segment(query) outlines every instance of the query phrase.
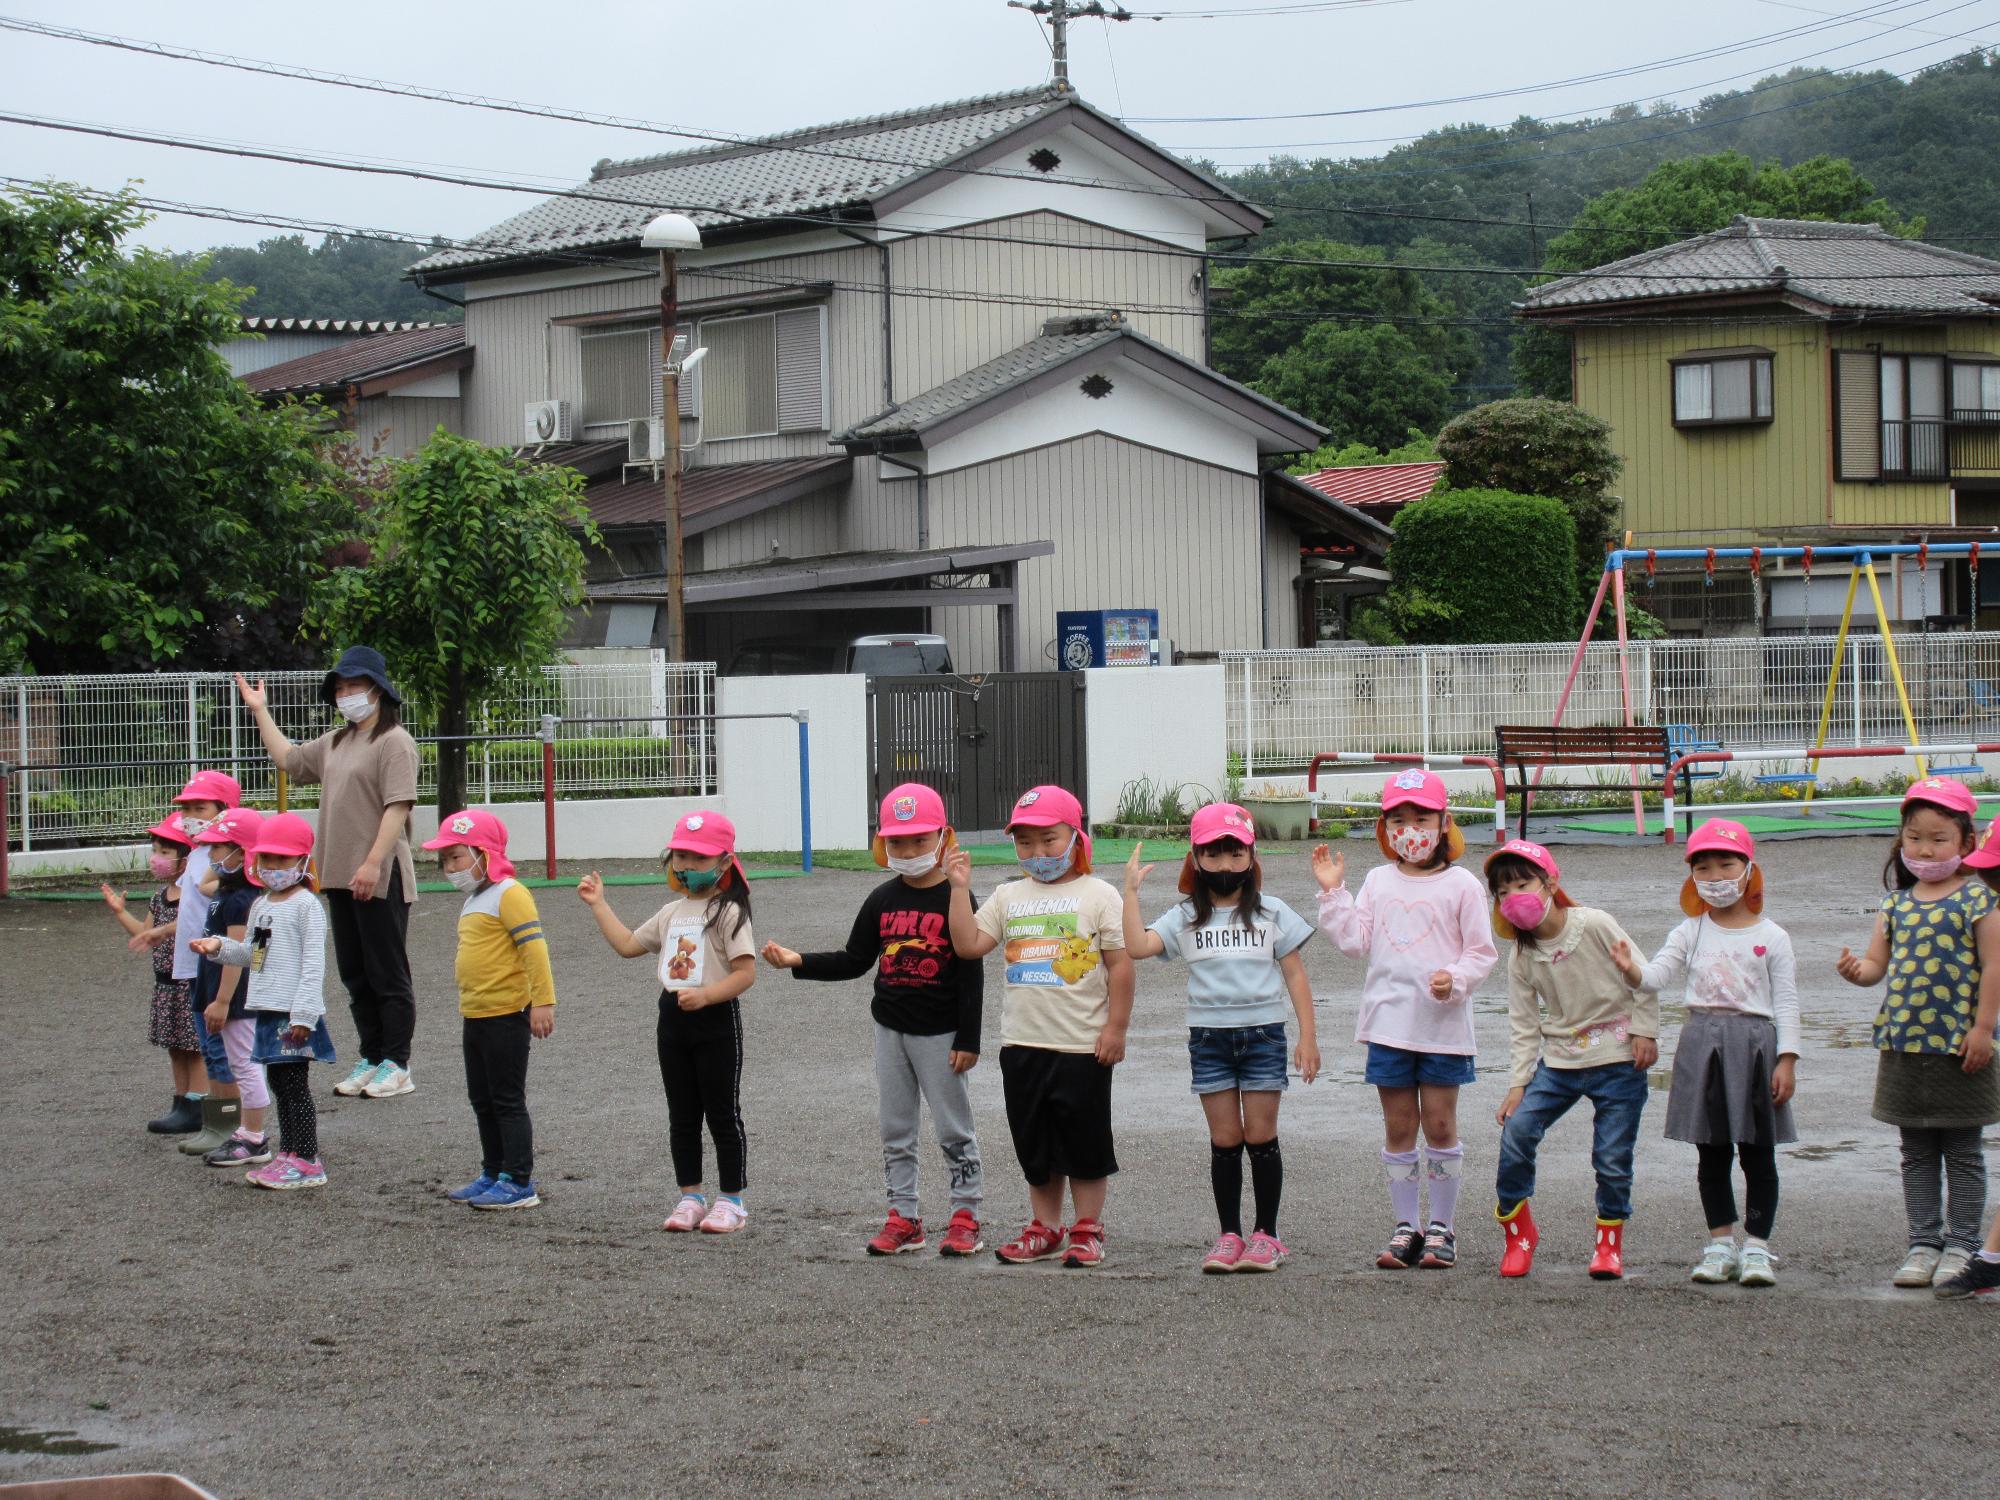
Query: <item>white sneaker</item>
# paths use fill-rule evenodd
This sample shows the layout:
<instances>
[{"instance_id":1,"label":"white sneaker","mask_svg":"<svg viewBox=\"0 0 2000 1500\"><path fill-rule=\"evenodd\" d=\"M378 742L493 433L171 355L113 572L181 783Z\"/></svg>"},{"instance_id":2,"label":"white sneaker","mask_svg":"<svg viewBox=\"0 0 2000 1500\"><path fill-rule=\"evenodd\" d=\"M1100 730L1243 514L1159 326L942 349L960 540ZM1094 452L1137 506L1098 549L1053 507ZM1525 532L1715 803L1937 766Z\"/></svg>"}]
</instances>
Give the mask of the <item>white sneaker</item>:
<instances>
[{"instance_id":1,"label":"white sneaker","mask_svg":"<svg viewBox=\"0 0 2000 1500\"><path fill-rule=\"evenodd\" d=\"M1904 1261L1893 1277L1892 1284L1900 1288L1919 1288L1932 1285L1944 1253L1932 1246L1917 1245L1911 1246Z\"/></svg>"},{"instance_id":2,"label":"white sneaker","mask_svg":"<svg viewBox=\"0 0 2000 1500\"><path fill-rule=\"evenodd\" d=\"M678 1202L667 1218L663 1221L662 1228L670 1232L693 1232L701 1222L706 1206L706 1201L700 1194L685 1194Z\"/></svg>"},{"instance_id":3,"label":"white sneaker","mask_svg":"<svg viewBox=\"0 0 2000 1500\"><path fill-rule=\"evenodd\" d=\"M398 1066L390 1061L384 1061L378 1067L372 1080L363 1087L364 1096L374 1099L385 1099L407 1094L415 1090L409 1069Z\"/></svg>"},{"instance_id":4,"label":"white sneaker","mask_svg":"<svg viewBox=\"0 0 2000 1500\"><path fill-rule=\"evenodd\" d=\"M742 1229L747 1223L747 1211L744 1205L729 1198L718 1196L699 1225L700 1232L711 1234L730 1234Z\"/></svg>"},{"instance_id":5,"label":"white sneaker","mask_svg":"<svg viewBox=\"0 0 2000 1500\"><path fill-rule=\"evenodd\" d=\"M348 1075L334 1085L333 1093L345 1097L360 1096L377 1074L379 1067L377 1063L365 1060L356 1062Z\"/></svg>"},{"instance_id":6,"label":"white sneaker","mask_svg":"<svg viewBox=\"0 0 2000 1500\"><path fill-rule=\"evenodd\" d=\"M1759 1245L1746 1245L1741 1252L1739 1278L1740 1284L1745 1287L1769 1287L1776 1284L1775 1267L1777 1258L1767 1247Z\"/></svg>"},{"instance_id":7,"label":"white sneaker","mask_svg":"<svg viewBox=\"0 0 2000 1500\"><path fill-rule=\"evenodd\" d=\"M1700 1259L1691 1272L1692 1282L1707 1284L1720 1284L1736 1281L1743 1263L1733 1240L1711 1239L1705 1248Z\"/></svg>"},{"instance_id":8,"label":"white sneaker","mask_svg":"<svg viewBox=\"0 0 2000 1500\"><path fill-rule=\"evenodd\" d=\"M1933 1284L1943 1283L1964 1272L1972 1260L1972 1252L1956 1247L1950 1247L1943 1251L1933 1276Z\"/></svg>"}]
</instances>

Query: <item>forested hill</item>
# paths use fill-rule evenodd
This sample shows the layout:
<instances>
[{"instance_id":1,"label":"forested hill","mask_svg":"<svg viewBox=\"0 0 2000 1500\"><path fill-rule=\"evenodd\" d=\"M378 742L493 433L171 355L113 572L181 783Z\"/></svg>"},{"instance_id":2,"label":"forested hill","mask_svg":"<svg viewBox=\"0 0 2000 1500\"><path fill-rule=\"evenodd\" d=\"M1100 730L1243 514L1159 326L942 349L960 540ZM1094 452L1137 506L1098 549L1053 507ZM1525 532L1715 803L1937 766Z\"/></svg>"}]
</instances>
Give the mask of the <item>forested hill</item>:
<instances>
[{"instance_id":1,"label":"forested hill","mask_svg":"<svg viewBox=\"0 0 2000 1500\"><path fill-rule=\"evenodd\" d=\"M405 270L431 251L399 241L331 234L315 245L299 234L268 238L254 247L225 246L206 252L204 275L209 281L227 281L254 289L241 309L245 315L349 318L457 322L463 317L459 307L428 296L402 277Z\"/></svg>"}]
</instances>

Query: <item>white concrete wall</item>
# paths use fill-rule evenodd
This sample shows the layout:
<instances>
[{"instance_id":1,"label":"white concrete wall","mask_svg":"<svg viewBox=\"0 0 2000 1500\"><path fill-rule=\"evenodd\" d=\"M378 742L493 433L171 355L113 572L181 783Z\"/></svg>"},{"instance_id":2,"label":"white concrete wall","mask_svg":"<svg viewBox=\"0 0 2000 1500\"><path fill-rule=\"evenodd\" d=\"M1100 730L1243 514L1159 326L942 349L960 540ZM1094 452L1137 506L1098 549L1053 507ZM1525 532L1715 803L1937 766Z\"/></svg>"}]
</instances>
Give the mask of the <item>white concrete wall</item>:
<instances>
[{"instance_id":1,"label":"white concrete wall","mask_svg":"<svg viewBox=\"0 0 2000 1500\"><path fill-rule=\"evenodd\" d=\"M1087 747L1087 814L1097 822L1113 818L1125 784L1144 775L1157 785L1194 783L1218 798L1222 795L1226 761L1223 667L1203 666L1098 669L1089 671L1085 699ZM1194 793L1182 800L1191 809Z\"/></svg>"},{"instance_id":2,"label":"white concrete wall","mask_svg":"<svg viewBox=\"0 0 2000 1500\"><path fill-rule=\"evenodd\" d=\"M781 720L730 721L726 715L808 711L814 845L821 848L859 848L868 845L869 750L865 677L857 675L811 676L722 678L718 682L718 762L724 809L737 826L739 848L765 850L798 850L800 819L796 723Z\"/></svg>"}]
</instances>

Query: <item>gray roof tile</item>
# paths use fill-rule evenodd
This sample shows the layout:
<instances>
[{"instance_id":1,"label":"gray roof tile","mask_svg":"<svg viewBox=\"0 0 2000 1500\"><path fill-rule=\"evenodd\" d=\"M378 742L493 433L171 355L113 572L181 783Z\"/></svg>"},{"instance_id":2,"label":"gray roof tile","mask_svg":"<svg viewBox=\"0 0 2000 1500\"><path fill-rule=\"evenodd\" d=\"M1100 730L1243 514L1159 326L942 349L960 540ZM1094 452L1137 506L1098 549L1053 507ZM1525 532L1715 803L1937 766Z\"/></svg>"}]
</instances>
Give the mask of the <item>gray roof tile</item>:
<instances>
[{"instance_id":1,"label":"gray roof tile","mask_svg":"<svg viewBox=\"0 0 2000 1500\"><path fill-rule=\"evenodd\" d=\"M1632 301L1764 291L1799 305L1846 313L2000 316L2000 262L1895 236L1874 225L1738 217L1721 230L1664 246L1532 289L1519 305L1527 313L1593 308Z\"/></svg>"}]
</instances>

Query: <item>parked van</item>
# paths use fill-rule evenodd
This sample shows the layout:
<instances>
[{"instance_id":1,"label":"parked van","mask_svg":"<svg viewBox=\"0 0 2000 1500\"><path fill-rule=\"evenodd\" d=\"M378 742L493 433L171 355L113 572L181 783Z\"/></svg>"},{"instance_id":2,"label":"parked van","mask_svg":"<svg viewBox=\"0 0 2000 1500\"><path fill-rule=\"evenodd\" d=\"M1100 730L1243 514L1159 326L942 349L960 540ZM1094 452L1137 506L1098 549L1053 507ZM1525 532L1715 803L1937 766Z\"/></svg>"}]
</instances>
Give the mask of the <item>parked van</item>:
<instances>
[{"instance_id":1,"label":"parked van","mask_svg":"<svg viewBox=\"0 0 2000 1500\"><path fill-rule=\"evenodd\" d=\"M883 676L949 674L953 670L947 642L942 635L919 633L861 635L844 644L810 637L778 637L749 640L736 650L722 675L729 676L840 674Z\"/></svg>"}]
</instances>

